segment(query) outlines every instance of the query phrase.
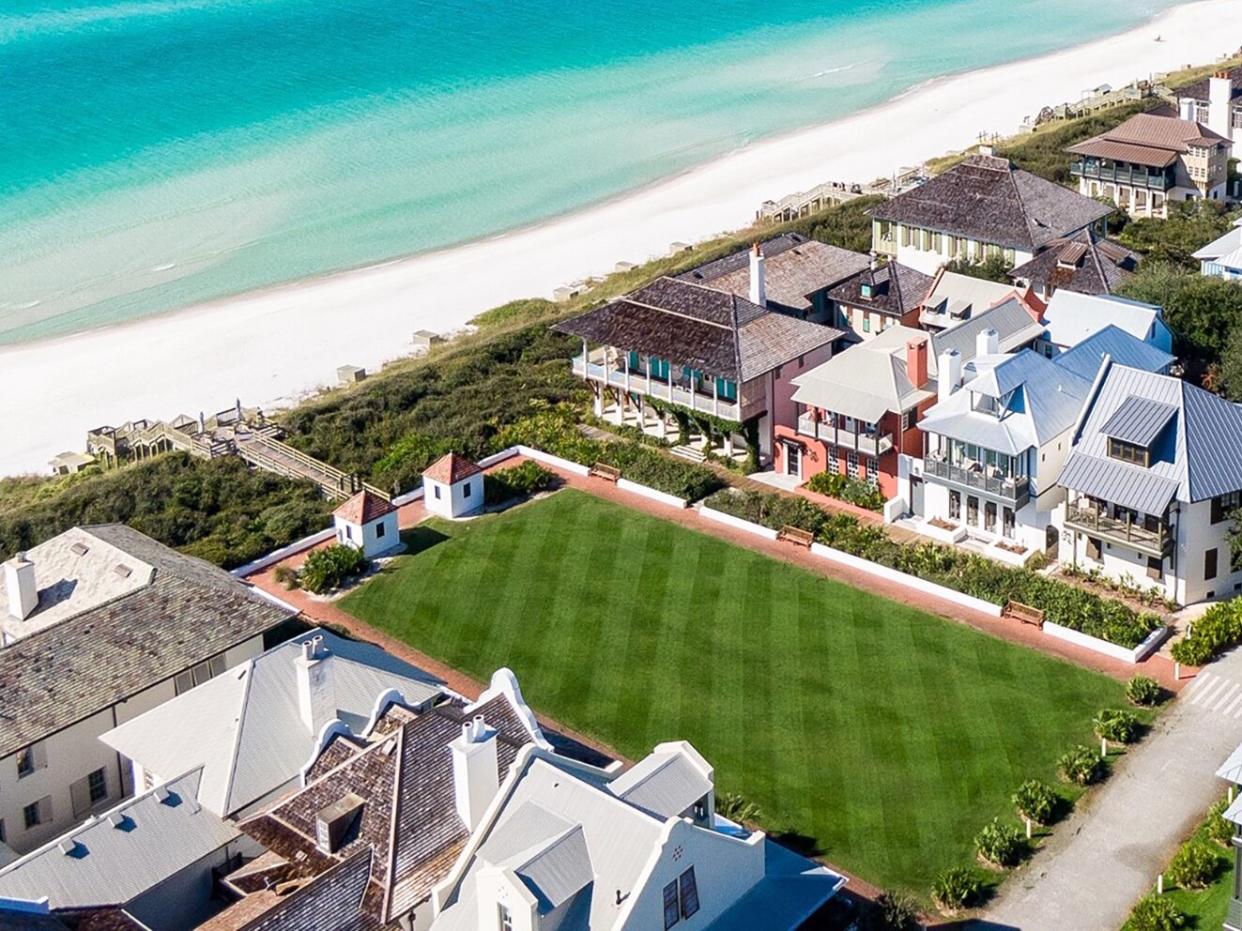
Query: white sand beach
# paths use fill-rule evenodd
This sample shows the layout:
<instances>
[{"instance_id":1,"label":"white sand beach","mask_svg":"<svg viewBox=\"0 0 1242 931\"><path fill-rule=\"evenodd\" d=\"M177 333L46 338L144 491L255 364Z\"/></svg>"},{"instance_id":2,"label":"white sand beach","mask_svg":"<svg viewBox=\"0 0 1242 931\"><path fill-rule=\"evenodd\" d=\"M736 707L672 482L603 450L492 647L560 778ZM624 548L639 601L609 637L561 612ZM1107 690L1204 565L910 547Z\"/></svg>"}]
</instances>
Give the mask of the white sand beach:
<instances>
[{"instance_id":1,"label":"white sand beach","mask_svg":"<svg viewBox=\"0 0 1242 931\"><path fill-rule=\"evenodd\" d=\"M140 417L163 418L226 408L235 399L272 409L333 381L337 365L356 364L375 370L382 361L409 353L413 330L452 331L484 309L518 297L548 296L559 284L610 271L618 260L638 261L664 254L673 241L691 242L750 223L760 203L830 180L865 181L973 143L981 131L1011 133L1042 107L1077 98L1087 89L1214 60L1237 48L1242 37L1242 1L1202 0L1175 8L1138 29L1054 54L931 82L888 103L848 118L750 146L689 172L630 194L527 229L434 253L216 302L137 322L0 350L4 387L0 409L10 439L0 449L0 473L43 472L50 456L67 449L82 449L88 428Z\"/></svg>"}]
</instances>

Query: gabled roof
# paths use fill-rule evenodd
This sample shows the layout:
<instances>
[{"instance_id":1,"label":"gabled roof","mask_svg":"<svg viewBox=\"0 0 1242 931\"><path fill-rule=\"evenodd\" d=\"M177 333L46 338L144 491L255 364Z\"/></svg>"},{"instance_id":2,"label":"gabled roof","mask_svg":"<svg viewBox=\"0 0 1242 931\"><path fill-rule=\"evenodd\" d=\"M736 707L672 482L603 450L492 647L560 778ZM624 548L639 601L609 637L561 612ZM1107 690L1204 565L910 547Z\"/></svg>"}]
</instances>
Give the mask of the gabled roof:
<instances>
[{"instance_id":1,"label":"gabled roof","mask_svg":"<svg viewBox=\"0 0 1242 931\"><path fill-rule=\"evenodd\" d=\"M477 464L454 451L450 451L422 472L423 477L439 483L451 485L482 472L481 468Z\"/></svg>"},{"instance_id":2,"label":"gabled roof","mask_svg":"<svg viewBox=\"0 0 1242 931\"><path fill-rule=\"evenodd\" d=\"M0 896L23 899L49 898L52 909L124 905L240 836L238 829L196 803L200 772L194 771L128 800L100 816L29 853L0 872Z\"/></svg>"},{"instance_id":3,"label":"gabled roof","mask_svg":"<svg viewBox=\"0 0 1242 931\"><path fill-rule=\"evenodd\" d=\"M811 296L818 291L825 289L869 266L870 256L816 241L794 233L787 233L763 242L761 247L765 260L764 282L767 300L794 310L806 310L812 307ZM703 285L744 298L750 294L749 249L743 249L678 275L679 280Z\"/></svg>"},{"instance_id":4,"label":"gabled roof","mask_svg":"<svg viewBox=\"0 0 1242 931\"><path fill-rule=\"evenodd\" d=\"M1113 212L1112 208L1013 166L1007 159L974 155L939 176L872 209L869 213L876 218L1033 252L1051 240L1074 232Z\"/></svg>"},{"instance_id":5,"label":"gabled roof","mask_svg":"<svg viewBox=\"0 0 1242 931\"><path fill-rule=\"evenodd\" d=\"M1016 293L1016 286L949 271L942 269L935 274L931 289L923 301L923 313L944 319L934 322L938 325L951 325L951 321L963 320L1000 304Z\"/></svg>"},{"instance_id":6,"label":"gabled roof","mask_svg":"<svg viewBox=\"0 0 1242 931\"><path fill-rule=\"evenodd\" d=\"M365 489L354 495L333 511L334 516L353 524L365 524L398 510L391 502Z\"/></svg>"},{"instance_id":7,"label":"gabled roof","mask_svg":"<svg viewBox=\"0 0 1242 931\"><path fill-rule=\"evenodd\" d=\"M282 644L105 733L100 739L148 770L162 776L201 766L198 802L221 816L230 815L292 780L313 755L318 734L306 728L300 713L297 667L305 643L322 636L336 716L354 732L362 732L381 696L394 691L407 706L421 706L442 693L438 683L426 674L370 644L344 639L326 631L314 630Z\"/></svg>"},{"instance_id":8,"label":"gabled roof","mask_svg":"<svg viewBox=\"0 0 1242 931\"><path fill-rule=\"evenodd\" d=\"M1029 261L1011 270L1009 274L1012 279L1029 282L1031 286L1045 293L1063 289L1086 294L1111 294L1115 288L1130 277L1139 260L1138 255L1110 240L1100 238L1088 230L1082 230L1070 237L1053 240Z\"/></svg>"},{"instance_id":9,"label":"gabled roof","mask_svg":"<svg viewBox=\"0 0 1242 931\"><path fill-rule=\"evenodd\" d=\"M911 383L907 366L907 343L912 340L928 341L926 332L899 325L890 327L872 339L854 346L793 379L796 390L792 399L801 403L853 417L868 422L878 422L887 411L903 411L935 395L935 382L930 380L918 388ZM929 349L929 374L932 366Z\"/></svg>"},{"instance_id":10,"label":"gabled roof","mask_svg":"<svg viewBox=\"0 0 1242 931\"><path fill-rule=\"evenodd\" d=\"M875 269L866 268L831 289L827 296L838 302L869 309L888 316L901 317L919 307L933 282L933 277L894 261ZM863 296L864 286L870 286L870 297Z\"/></svg>"},{"instance_id":11,"label":"gabled roof","mask_svg":"<svg viewBox=\"0 0 1242 931\"><path fill-rule=\"evenodd\" d=\"M1161 307L1110 295L1087 295L1059 289L1050 299L1043 315L1048 340L1056 346L1071 347L1110 325L1114 325L1140 340L1147 341L1154 339L1158 329L1163 328Z\"/></svg>"},{"instance_id":12,"label":"gabled roof","mask_svg":"<svg viewBox=\"0 0 1242 931\"><path fill-rule=\"evenodd\" d=\"M1028 349L1016 354L977 357L965 367L966 379L963 387L929 409L919 426L925 431L943 435L1011 455L1017 455L1032 447L1039 447L1072 427L1090 390L1091 382L1063 369L1039 354ZM976 394L1008 402L1001 416L973 409Z\"/></svg>"},{"instance_id":13,"label":"gabled roof","mask_svg":"<svg viewBox=\"0 0 1242 931\"><path fill-rule=\"evenodd\" d=\"M618 797L660 818L679 817L696 802L706 796L713 788L713 770L689 743L683 741L658 745L649 755L612 781L608 788Z\"/></svg>"},{"instance_id":14,"label":"gabled roof","mask_svg":"<svg viewBox=\"0 0 1242 931\"><path fill-rule=\"evenodd\" d=\"M1084 378L1094 380L1106 356L1116 364L1158 373L1165 373L1174 360L1174 356L1133 336L1114 324L1110 324L1076 345L1056 356L1054 362Z\"/></svg>"},{"instance_id":15,"label":"gabled roof","mask_svg":"<svg viewBox=\"0 0 1242 931\"><path fill-rule=\"evenodd\" d=\"M1225 234L1193 253L1193 258L1200 260L1217 261L1233 255L1242 249L1242 219L1234 221L1233 227ZM1242 267L1242 255L1236 265L1228 260L1221 263L1236 267Z\"/></svg>"},{"instance_id":16,"label":"gabled roof","mask_svg":"<svg viewBox=\"0 0 1242 931\"><path fill-rule=\"evenodd\" d=\"M1152 444L1177 413L1177 406L1168 403L1132 395L1120 404L1100 427L1102 433L1109 438L1146 447Z\"/></svg>"},{"instance_id":17,"label":"gabled roof","mask_svg":"<svg viewBox=\"0 0 1242 931\"><path fill-rule=\"evenodd\" d=\"M1135 494L1161 494L1189 504L1242 489L1242 407L1179 379L1119 365L1110 365L1082 423L1071 459L1058 482L1077 491L1092 493L1082 481L1101 475L1097 483L1101 497L1116 501L1119 474L1135 473ZM1148 469L1108 458L1106 427L1121 410L1137 411L1139 402L1155 411L1155 403L1174 410L1165 427L1154 440L1152 461ZM1087 475L1088 462L1074 462L1080 458L1093 460L1099 469ZM1158 489L1146 477L1164 479ZM1140 508L1147 513L1160 513L1162 509Z\"/></svg>"},{"instance_id":18,"label":"gabled roof","mask_svg":"<svg viewBox=\"0 0 1242 931\"><path fill-rule=\"evenodd\" d=\"M1200 123L1175 117L1141 112L1106 132L1071 146L1066 150L1070 153L1162 169L1176 162L1180 154L1186 153L1191 146L1208 147L1220 144L1229 144L1229 140Z\"/></svg>"},{"instance_id":19,"label":"gabled roof","mask_svg":"<svg viewBox=\"0 0 1242 931\"><path fill-rule=\"evenodd\" d=\"M553 326L554 330L619 349L657 357L704 372L708 377L724 377L741 383L764 374L801 355L830 344L844 334L839 330L766 309L734 295L666 276L626 296Z\"/></svg>"},{"instance_id":20,"label":"gabled roof","mask_svg":"<svg viewBox=\"0 0 1242 931\"><path fill-rule=\"evenodd\" d=\"M974 313L969 319L933 334L932 343L933 367L937 366L940 354L954 349L960 354L963 364L976 356L979 335L990 329L996 331L998 336L998 348L1001 353L1012 352L1032 342L1044 333L1044 325L1038 322L1017 298L1012 297L981 313Z\"/></svg>"},{"instance_id":21,"label":"gabled roof","mask_svg":"<svg viewBox=\"0 0 1242 931\"><path fill-rule=\"evenodd\" d=\"M118 524L83 527L84 532L150 568L151 582L0 648L0 692L4 697L5 714L0 715L0 758L138 693L286 621L294 612L277 606L222 569L170 549L131 528Z\"/></svg>"}]
</instances>

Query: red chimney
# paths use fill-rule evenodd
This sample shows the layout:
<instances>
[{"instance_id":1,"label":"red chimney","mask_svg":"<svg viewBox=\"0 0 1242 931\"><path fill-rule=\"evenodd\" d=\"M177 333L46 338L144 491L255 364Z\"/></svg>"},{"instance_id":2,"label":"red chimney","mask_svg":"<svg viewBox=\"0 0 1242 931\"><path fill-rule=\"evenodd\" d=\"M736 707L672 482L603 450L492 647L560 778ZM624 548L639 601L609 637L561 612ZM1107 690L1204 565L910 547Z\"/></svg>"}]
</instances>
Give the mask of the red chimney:
<instances>
[{"instance_id":1,"label":"red chimney","mask_svg":"<svg viewBox=\"0 0 1242 931\"><path fill-rule=\"evenodd\" d=\"M928 340L924 337L909 340L906 345L907 351L907 376L914 387L920 389L926 386L928 379Z\"/></svg>"}]
</instances>

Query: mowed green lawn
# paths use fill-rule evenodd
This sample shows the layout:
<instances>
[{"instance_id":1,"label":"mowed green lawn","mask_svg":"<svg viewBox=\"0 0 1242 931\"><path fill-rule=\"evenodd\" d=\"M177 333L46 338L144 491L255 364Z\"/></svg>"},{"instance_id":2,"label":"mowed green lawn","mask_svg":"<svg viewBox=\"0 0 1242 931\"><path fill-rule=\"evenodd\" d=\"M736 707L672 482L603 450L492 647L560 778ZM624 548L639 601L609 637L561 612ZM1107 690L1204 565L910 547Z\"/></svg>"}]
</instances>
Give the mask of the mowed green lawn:
<instances>
[{"instance_id":1,"label":"mowed green lawn","mask_svg":"<svg viewBox=\"0 0 1242 931\"><path fill-rule=\"evenodd\" d=\"M903 887L923 897L939 869L974 861L973 836L990 817L1010 814L1010 793L1026 777L1054 780L1055 758L1073 743L1091 741L1090 718L1102 707L1123 705L1122 687L1114 681L696 532L568 489L544 499L469 523L429 522L408 538L414 550L342 602L343 609L481 680L501 665L513 668L532 707L637 759L665 739L689 739L715 766L718 792L739 792L759 805L766 828L804 836L810 849L880 885Z\"/></svg>"}]
</instances>

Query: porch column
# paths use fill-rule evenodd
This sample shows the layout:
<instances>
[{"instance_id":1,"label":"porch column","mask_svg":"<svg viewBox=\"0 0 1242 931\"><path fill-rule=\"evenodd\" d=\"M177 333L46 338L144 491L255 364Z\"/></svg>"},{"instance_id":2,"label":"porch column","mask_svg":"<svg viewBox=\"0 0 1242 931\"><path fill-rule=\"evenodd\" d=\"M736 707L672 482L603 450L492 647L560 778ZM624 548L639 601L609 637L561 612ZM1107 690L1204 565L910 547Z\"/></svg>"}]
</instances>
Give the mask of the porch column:
<instances>
[{"instance_id":1,"label":"porch column","mask_svg":"<svg viewBox=\"0 0 1242 931\"><path fill-rule=\"evenodd\" d=\"M713 415L719 417L719 379L713 379Z\"/></svg>"},{"instance_id":2,"label":"porch column","mask_svg":"<svg viewBox=\"0 0 1242 931\"><path fill-rule=\"evenodd\" d=\"M623 357L624 361L623 370L623 379L624 389L628 396L630 389L630 376L629 355L627 352Z\"/></svg>"},{"instance_id":3,"label":"porch column","mask_svg":"<svg viewBox=\"0 0 1242 931\"><path fill-rule=\"evenodd\" d=\"M591 383L593 395L594 416L603 418L603 400L606 389L602 384Z\"/></svg>"},{"instance_id":4,"label":"porch column","mask_svg":"<svg viewBox=\"0 0 1242 931\"><path fill-rule=\"evenodd\" d=\"M733 445L733 437L731 432L725 433L724 442L724 451L726 456L731 458L734 452Z\"/></svg>"},{"instance_id":5,"label":"porch column","mask_svg":"<svg viewBox=\"0 0 1242 931\"><path fill-rule=\"evenodd\" d=\"M589 379L589 353L587 340L584 337L582 341L583 347L583 351L582 355L583 359L583 367L584 379Z\"/></svg>"}]
</instances>

